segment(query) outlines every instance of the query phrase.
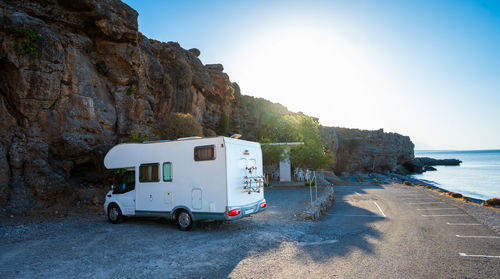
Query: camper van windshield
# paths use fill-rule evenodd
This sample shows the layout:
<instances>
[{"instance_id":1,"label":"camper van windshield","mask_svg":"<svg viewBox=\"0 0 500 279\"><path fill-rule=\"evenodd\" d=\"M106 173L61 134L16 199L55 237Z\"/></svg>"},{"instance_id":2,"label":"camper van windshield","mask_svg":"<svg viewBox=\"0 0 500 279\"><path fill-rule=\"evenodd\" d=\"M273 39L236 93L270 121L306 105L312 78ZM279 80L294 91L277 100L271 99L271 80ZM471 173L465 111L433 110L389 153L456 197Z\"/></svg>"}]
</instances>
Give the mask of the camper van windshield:
<instances>
[{"instance_id":1,"label":"camper van windshield","mask_svg":"<svg viewBox=\"0 0 500 279\"><path fill-rule=\"evenodd\" d=\"M120 175L115 175L115 176L113 180L113 185L115 185L115 187L113 191L113 194L118 194L127 192L135 189L135 171L126 171L124 174Z\"/></svg>"}]
</instances>

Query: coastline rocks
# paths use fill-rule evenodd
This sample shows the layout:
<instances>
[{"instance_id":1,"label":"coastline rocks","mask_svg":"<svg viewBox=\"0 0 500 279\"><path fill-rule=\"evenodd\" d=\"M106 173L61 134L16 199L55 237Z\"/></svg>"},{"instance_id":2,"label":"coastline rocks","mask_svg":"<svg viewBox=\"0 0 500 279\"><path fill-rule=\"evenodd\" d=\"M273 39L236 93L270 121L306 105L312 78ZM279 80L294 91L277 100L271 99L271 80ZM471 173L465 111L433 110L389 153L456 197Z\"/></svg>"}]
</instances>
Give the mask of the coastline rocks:
<instances>
[{"instance_id":1,"label":"coastline rocks","mask_svg":"<svg viewBox=\"0 0 500 279\"><path fill-rule=\"evenodd\" d=\"M437 169L432 166L456 166L460 165L461 161L457 159L437 159L426 157L419 157L407 162L403 163L401 167L402 168L398 168L398 172L403 174L420 173L427 171L434 171Z\"/></svg>"},{"instance_id":2,"label":"coastline rocks","mask_svg":"<svg viewBox=\"0 0 500 279\"><path fill-rule=\"evenodd\" d=\"M437 169L432 166L424 166L423 169L425 171L437 171Z\"/></svg>"}]
</instances>

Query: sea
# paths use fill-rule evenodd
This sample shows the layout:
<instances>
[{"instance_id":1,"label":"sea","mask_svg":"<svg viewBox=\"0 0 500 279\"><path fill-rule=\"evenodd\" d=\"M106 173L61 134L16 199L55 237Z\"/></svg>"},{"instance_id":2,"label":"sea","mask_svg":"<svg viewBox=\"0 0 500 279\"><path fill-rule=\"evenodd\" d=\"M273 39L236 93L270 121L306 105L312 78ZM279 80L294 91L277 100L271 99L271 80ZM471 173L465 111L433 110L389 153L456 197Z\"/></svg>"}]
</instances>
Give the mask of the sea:
<instances>
[{"instance_id":1,"label":"sea","mask_svg":"<svg viewBox=\"0 0 500 279\"><path fill-rule=\"evenodd\" d=\"M469 197L485 200L492 198L500 198L500 150L453 151L415 150L415 157L429 157L439 159L458 159L463 162L458 166L434 166L438 171L428 171L421 174L412 175L414 178L425 181L438 187L453 192L457 192Z\"/></svg>"}]
</instances>

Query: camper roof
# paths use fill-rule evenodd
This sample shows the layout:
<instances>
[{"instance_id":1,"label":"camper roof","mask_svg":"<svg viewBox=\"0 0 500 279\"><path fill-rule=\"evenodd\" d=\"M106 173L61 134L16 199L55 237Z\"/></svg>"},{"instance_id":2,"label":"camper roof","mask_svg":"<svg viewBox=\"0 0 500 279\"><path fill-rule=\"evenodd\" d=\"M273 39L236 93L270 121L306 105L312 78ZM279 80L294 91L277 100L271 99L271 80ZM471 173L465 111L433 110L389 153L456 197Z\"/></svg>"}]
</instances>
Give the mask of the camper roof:
<instances>
[{"instance_id":1,"label":"camper roof","mask_svg":"<svg viewBox=\"0 0 500 279\"><path fill-rule=\"evenodd\" d=\"M127 168L131 168L137 165L140 161L144 161L145 155L147 158L148 154L158 154L158 150L163 146L174 146L177 144L187 144L192 141L194 142L199 141L201 145L212 144L218 144L224 142L230 144L234 144L254 146L259 146L259 143L225 137L220 136L220 137L205 138L197 137L193 137L170 141L152 141L141 143L124 143L116 145L109 150L104 159L104 164L107 169Z\"/></svg>"}]
</instances>

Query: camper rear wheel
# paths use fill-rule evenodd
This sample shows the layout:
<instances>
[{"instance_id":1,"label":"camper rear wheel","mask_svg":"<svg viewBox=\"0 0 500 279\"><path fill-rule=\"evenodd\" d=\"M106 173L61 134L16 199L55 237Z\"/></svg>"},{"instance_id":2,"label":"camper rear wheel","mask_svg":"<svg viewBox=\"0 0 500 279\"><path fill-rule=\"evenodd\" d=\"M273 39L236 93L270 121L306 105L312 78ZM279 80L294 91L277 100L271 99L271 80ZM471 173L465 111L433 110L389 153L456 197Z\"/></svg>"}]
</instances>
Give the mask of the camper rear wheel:
<instances>
[{"instance_id":1,"label":"camper rear wheel","mask_svg":"<svg viewBox=\"0 0 500 279\"><path fill-rule=\"evenodd\" d=\"M193 224L193 221L191 216L187 211L183 210L179 210L176 215L176 223L178 228L183 231L188 231L192 228Z\"/></svg>"},{"instance_id":2,"label":"camper rear wheel","mask_svg":"<svg viewBox=\"0 0 500 279\"><path fill-rule=\"evenodd\" d=\"M120 223L123 219L123 216L121 211L118 205L114 203L113 203L109 205L108 210L107 216L109 221L114 224Z\"/></svg>"}]
</instances>

